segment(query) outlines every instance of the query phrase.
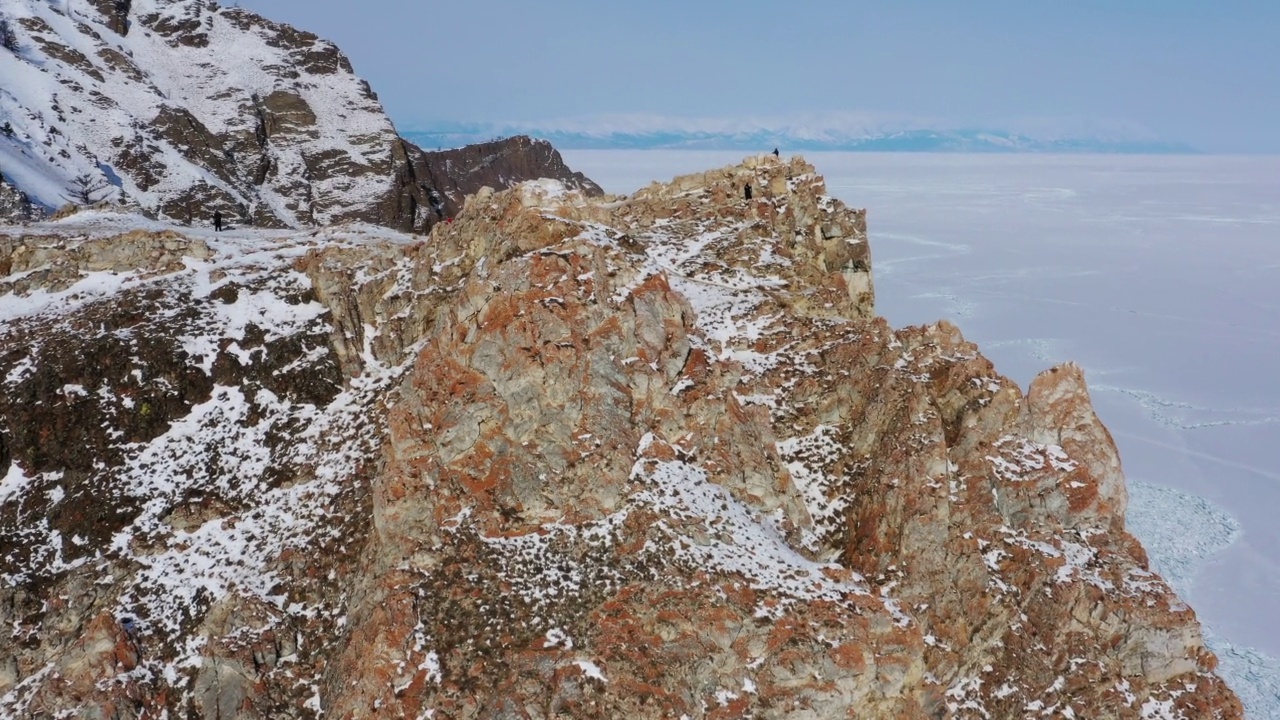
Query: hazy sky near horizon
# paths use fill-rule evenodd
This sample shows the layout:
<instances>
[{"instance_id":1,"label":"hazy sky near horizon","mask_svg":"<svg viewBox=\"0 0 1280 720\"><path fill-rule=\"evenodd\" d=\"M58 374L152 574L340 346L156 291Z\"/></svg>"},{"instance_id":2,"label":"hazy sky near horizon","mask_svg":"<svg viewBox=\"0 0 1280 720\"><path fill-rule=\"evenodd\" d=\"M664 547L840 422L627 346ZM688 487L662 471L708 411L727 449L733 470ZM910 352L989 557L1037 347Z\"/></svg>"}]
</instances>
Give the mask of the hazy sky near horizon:
<instances>
[{"instance_id":1,"label":"hazy sky near horizon","mask_svg":"<svg viewBox=\"0 0 1280 720\"><path fill-rule=\"evenodd\" d=\"M404 128L425 127L432 121L534 121L605 114L648 114L716 118L804 115L837 112L934 119L951 125L1078 127L1142 126L1164 139L1185 142L1209 152L1280 152L1280 3L1269 0L1090 0L1052 3L1015 0L967 2L808 0L783 4L748 0L616 2L500 0L362 0L239 0L239 5L336 41L375 89L395 122Z\"/></svg>"}]
</instances>

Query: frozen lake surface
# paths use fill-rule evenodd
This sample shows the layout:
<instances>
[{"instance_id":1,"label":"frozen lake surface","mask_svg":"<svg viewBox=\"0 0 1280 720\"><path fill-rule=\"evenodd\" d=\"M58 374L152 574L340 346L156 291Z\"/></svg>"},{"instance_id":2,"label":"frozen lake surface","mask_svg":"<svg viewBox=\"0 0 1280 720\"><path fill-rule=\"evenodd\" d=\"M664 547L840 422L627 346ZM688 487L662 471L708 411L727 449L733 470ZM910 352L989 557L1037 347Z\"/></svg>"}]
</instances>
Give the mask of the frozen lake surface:
<instances>
[{"instance_id":1,"label":"frozen lake surface","mask_svg":"<svg viewBox=\"0 0 1280 720\"><path fill-rule=\"evenodd\" d=\"M1128 526L1143 542L1155 566L1195 608L1228 681L1242 697L1252 719L1280 717L1280 418L1280 156L1097 156L811 153L806 156L826 178L829 192L851 206L867 208L878 309L895 327L950 319L1023 389L1037 372L1071 359L1085 368L1095 406L1119 446L1131 492ZM740 152L566 151L565 160L614 193L629 193L656 179L738 163Z\"/></svg>"}]
</instances>

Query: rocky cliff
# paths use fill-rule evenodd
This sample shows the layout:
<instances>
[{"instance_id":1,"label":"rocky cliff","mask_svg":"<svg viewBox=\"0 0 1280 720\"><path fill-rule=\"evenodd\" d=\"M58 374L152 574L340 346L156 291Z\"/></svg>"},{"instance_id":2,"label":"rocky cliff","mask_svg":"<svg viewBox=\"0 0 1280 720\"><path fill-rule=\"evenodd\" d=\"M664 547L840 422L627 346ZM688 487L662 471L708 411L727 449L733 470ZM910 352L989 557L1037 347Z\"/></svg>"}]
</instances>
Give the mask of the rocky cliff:
<instances>
[{"instance_id":1,"label":"rocky cliff","mask_svg":"<svg viewBox=\"0 0 1280 720\"><path fill-rule=\"evenodd\" d=\"M452 204L479 188L472 177L497 188L540 177L556 177L589 190L599 189L569 172L549 145L524 138L489 144L486 149L441 154L425 153L399 137L370 86L355 75L347 58L330 42L239 8L225 8L207 0L93 0L75 3L7 0L0 9L0 78L0 222L24 221L70 202L84 206L105 201L133 206L148 215L187 224L207 223L216 209L232 223L268 227L304 227L359 220L408 231L426 231L437 219L427 202L427 179L454 191Z\"/></svg>"},{"instance_id":2,"label":"rocky cliff","mask_svg":"<svg viewBox=\"0 0 1280 720\"><path fill-rule=\"evenodd\" d=\"M504 717L1241 718L1240 703L1218 677L1193 612L1149 569L1141 545L1124 530L1126 491L1116 448L1091 408L1082 372L1072 364L1049 369L1022 392L947 323L895 330L876 316L865 215L830 197L810 165L768 157L599 200L547 180L475 195L425 241L366 226L213 235L112 215L83 214L0 236L0 614L10 642L0 645L0 716L118 718Z\"/></svg>"},{"instance_id":3,"label":"rocky cliff","mask_svg":"<svg viewBox=\"0 0 1280 720\"><path fill-rule=\"evenodd\" d=\"M43 219L47 214L46 209L35 203L24 193L0 175L0 218L9 223L17 222L22 223Z\"/></svg>"},{"instance_id":4,"label":"rocky cliff","mask_svg":"<svg viewBox=\"0 0 1280 720\"><path fill-rule=\"evenodd\" d=\"M583 174L570 169L549 142L524 136L515 136L447 150L425 152L406 140L399 143L406 162L398 165L396 184L398 191L388 196L379 212L380 224L407 232L430 230L441 218L453 217L462 207L466 196L479 192L483 188L504 189L532 179L554 179L591 197L603 195L603 190ZM440 212L434 212L429 194L435 191L441 200Z\"/></svg>"}]
</instances>

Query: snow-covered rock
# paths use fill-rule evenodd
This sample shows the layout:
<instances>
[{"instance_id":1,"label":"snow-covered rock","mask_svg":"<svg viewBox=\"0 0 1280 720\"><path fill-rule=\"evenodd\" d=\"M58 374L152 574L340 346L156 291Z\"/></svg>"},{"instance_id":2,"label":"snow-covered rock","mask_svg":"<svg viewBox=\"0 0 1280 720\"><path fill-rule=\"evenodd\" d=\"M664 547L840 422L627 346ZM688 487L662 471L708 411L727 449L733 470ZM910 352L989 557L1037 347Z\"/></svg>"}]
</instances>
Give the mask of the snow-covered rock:
<instances>
[{"instance_id":1,"label":"snow-covered rock","mask_svg":"<svg viewBox=\"0 0 1280 720\"><path fill-rule=\"evenodd\" d=\"M137 205L148 215L188 224L207 224L218 210L229 224L295 228L360 220L406 230L425 230L438 219L428 209L428 187L446 185L457 176L453 203L481 187L464 179L476 165L450 165L400 138L369 85L355 75L348 60L331 42L242 9L222 7L209 0L93 0L89 2L6 0L0 8L0 21L10 32L0 51L0 221L24 221L70 202L83 206L106 200ZM546 174L571 179L559 170L542 166L505 174L498 188ZM510 146L527 151L531 144L526 138Z\"/></svg>"},{"instance_id":2,"label":"snow-covered rock","mask_svg":"<svg viewBox=\"0 0 1280 720\"><path fill-rule=\"evenodd\" d=\"M1124 530L1125 495L1114 445L1092 410L1080 370L1069 365L1046 371L1025 396L948 323L895 330L875 315L866 215L830 197L811 165L766 157L644 188L630 197L597 198L548 180L477 194L425 241L366 225L210 234L98 211L0 233L0 622L13 641L0 647L0 716L393 717L1152 717L1241 718L1240 704L1217 676L1193 613L1148 566L1141 545Z\"/></svg>"}]
</instances>

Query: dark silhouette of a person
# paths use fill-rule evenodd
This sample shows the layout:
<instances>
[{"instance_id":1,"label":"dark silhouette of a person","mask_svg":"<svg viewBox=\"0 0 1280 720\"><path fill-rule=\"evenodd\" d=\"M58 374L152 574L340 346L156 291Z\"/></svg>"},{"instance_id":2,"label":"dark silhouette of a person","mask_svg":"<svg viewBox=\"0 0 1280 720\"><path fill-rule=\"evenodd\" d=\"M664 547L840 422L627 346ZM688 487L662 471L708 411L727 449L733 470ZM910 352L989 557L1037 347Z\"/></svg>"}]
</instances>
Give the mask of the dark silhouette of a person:
<instances>
[{"instance_id":1,"label":"dark silhouette of a person","mask_svg":"<svg viewBox=\"0 0 1280 720\"><path fill-rule=\"evenodd\" d=\"M441 196L433 189L429 191L429 198L430 204L439 219L443 219L444 215L443 211L444 205Z\"/></svg>"},{"instance_id":2,"label":"dark silhouette of a person","mask_svg":"<svg viewBox=\"0 0 1280 720\"><path fill-rule=\"evenodd\" d=\"M747 183L744 188L744 200L752 200L752 189L751 184Z\"/></svg>"},{"instance_id":3,"label":"dark silhouette of a person","mask_svg":"<svg viewBox=\"0 0 1280 720\"><path fill-rule=\"evenodd\" d=\"M215 232L221 232L222 230L223 217L220 211L215 210L213 217L213 223L215 228Z\"/></svg>"},{"instance_id":4,"label":"dark silhouette of a person","mask_svg":"<svg viewBox=\"0 0 1280 720\"><path fill-rule=\"evenodd\" d=\"M776 147L772 152L772 154L776 157L780 157L779 151Z\"/></svg>"}]
</instances>

